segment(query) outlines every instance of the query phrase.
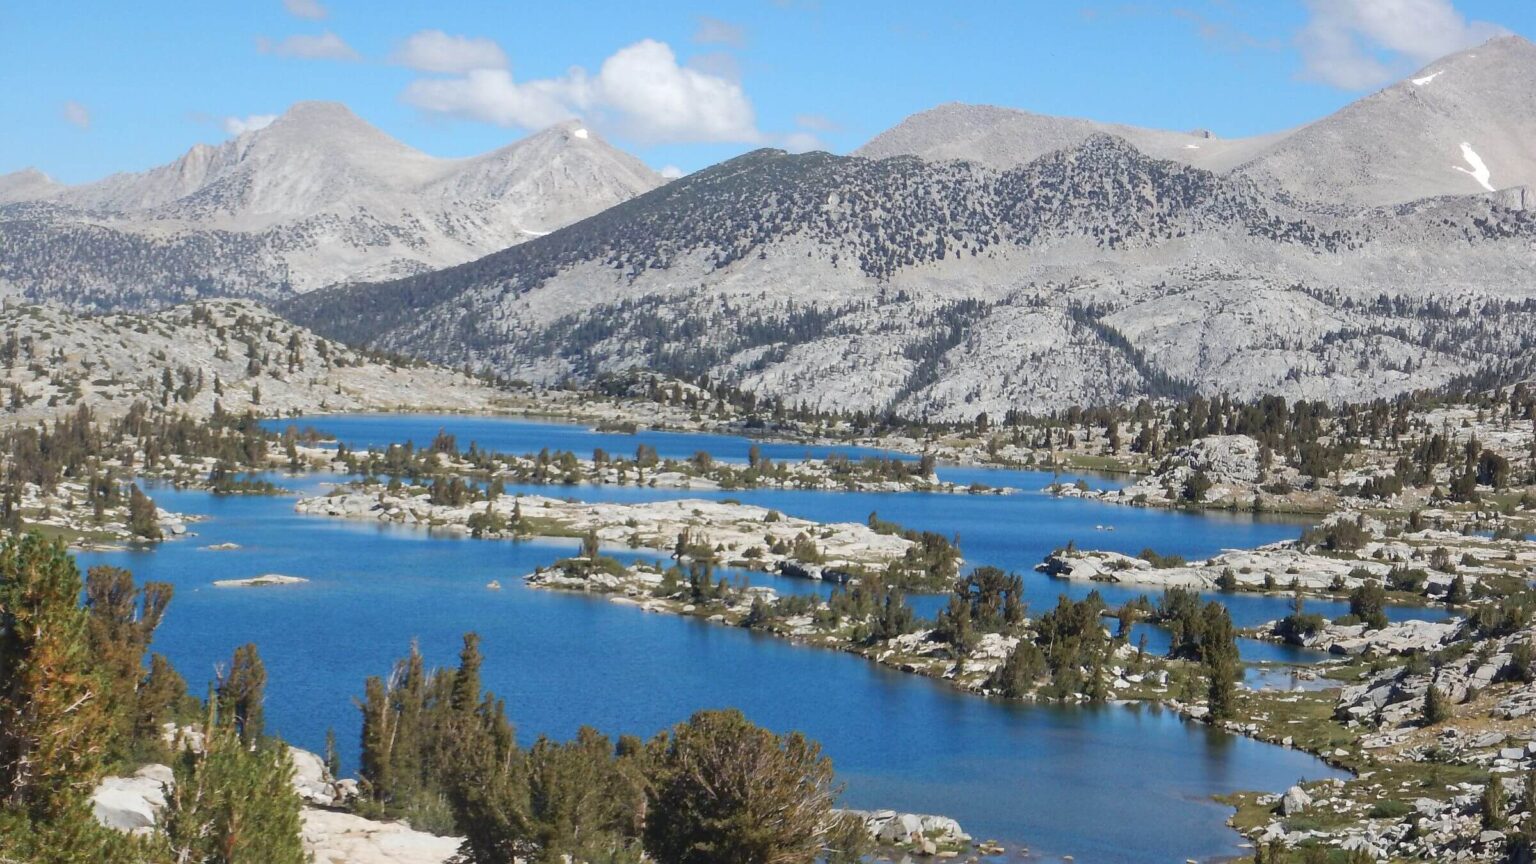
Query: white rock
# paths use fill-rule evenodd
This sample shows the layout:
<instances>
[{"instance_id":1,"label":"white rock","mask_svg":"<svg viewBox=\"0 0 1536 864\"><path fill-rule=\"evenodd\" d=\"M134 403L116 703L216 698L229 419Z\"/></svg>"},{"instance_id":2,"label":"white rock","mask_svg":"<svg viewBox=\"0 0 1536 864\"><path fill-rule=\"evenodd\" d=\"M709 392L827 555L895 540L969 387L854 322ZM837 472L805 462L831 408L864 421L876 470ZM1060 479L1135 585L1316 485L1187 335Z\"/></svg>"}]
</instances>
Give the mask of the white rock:
<instances>
[{"instance_id":1,"label":"white rock","mask_svg":"<svg viewBox=\"0 0 1536 864\"><path fill-rule=\"evenodd\" d=\"M1281 799L1280 808L1282 815L1292 816L1303 812L1314 803L1308 793L1299 786L1293 785L1284 794Z\"/></svg>"}]
</instances>

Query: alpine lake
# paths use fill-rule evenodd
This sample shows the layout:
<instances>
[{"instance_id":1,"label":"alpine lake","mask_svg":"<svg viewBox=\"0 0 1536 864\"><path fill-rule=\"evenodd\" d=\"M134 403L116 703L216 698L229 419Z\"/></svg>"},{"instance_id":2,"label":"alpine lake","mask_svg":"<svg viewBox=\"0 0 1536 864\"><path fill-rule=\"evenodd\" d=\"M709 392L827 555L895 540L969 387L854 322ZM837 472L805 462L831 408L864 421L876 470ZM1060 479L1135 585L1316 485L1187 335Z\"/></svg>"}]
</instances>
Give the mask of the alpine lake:
<instances>
[{"instance_id":1,"label":"alpine lake","mask_svg":"<svg viewBox=\"0 0 1536 864\"><path fill-rule=\"evenodd\" d=\"M976 838L998 840L1013 858L1116 863L1217 860L1240 854L1239 836L1223 824L1231 811L1211 796L1239 790L1281 791L1295 781L1341 775L1309 754L1217 731L1155 706L1022 704L984 698L843 654L696 619L646 613L596 597L527 589L521 577L572 552L575 542L479 540L426 529L296 514L293 500L347 480L343 475L270 475L289 494L240 496L154 487L150 491L161 508L199 517L188 536L150 548L78 554L82 567L109 563L175 586L176 596L154 643L199 690L240 644L257 642L268 671L267 728L295 745L318 752L334 728L347 770L355 769L359 716L354 703L369 675L386 675L415 639L430 665L453 665L465 631L482 636L484 686L504 699L522 740L571 737L582 726L648 737L704 708L738 707L753 721L777 731L800 730L821 743L837 769L845 806L950 815ZM509 486L506 491L598 501L728 498L819 521L862 522L872 513L905 526L958 537L968 566L990 564L1023 574L1031 614L1097 589L1111 607L1149 592L1144 588L1064 582L1032 570L1048 552L1067 543L1134 554L1147 547L1192 559L1296 537L1306 523L1296 519L1123 507L1040 492L1052 482L1112 485L1115 478L941 465L941 479L1016 489L1011 495L757 490L711 491L607 486ZM441 429L484 450L521 454L545 449L628 454L644 443L664 458L687 458L703 450L717 460L745 463L752 444L775 461L838 452L857 458L877 451L670 432L604 433L573 425L477 416L343 415L272 421L274 428L311 426L356 449L409 441L426 447ZM1284 664L1315 663L1320 654L1242 639L1252 686L1287 686ZM1240 628L1288 614L1288 598L1217 594ZM268 573L303 577L308 583L266 588L215 588L212 582ZM834 591L827 583L752 573L750 580L785 593ZM1151 651L1165 650L1168 636L1157 628L1139 624ZM918 614L931 617L945 597L909 597ZM1393 617L1441 618L1441 610L1391 607ZM1346 604L1309 601L1309 610L1339 616ZM659 553L614 549L614 557L656 559Z\"/></svg>"}]
</instances>

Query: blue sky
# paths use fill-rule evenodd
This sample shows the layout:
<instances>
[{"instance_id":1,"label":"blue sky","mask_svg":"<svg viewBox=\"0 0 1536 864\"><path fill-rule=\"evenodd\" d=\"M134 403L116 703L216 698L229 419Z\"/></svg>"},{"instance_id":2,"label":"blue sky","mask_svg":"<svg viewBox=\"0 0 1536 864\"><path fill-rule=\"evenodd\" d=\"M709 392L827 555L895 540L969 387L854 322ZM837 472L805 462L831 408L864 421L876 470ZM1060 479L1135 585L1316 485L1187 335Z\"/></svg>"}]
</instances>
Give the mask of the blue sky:
<instances>
[{"instance_id":1,"label":"blue sky","mask_svg":"<svg viewBox=\"0 0 1536 864\"><path fill-rule=\"evenodd\" d=\"M886 0L744 0L727 3L649 2L530 3L483 0L235 0L231 2L21 0L0 5L0 174L32 165L71 184L170 161L198 141L216 143L304 99L338 100L397 138L435 155L469 155L501 146L563 116L577 116L652 165L693 170L761 145L846 152L910 114L947 101L977 102L1172 129L1207 128L1227 137L1273 131L1313 120L1439 56L1504 31L1536 38L1534 0L1177 0L1170 2L1035 0L951 3Z\"/></svg>"}]
</instances>

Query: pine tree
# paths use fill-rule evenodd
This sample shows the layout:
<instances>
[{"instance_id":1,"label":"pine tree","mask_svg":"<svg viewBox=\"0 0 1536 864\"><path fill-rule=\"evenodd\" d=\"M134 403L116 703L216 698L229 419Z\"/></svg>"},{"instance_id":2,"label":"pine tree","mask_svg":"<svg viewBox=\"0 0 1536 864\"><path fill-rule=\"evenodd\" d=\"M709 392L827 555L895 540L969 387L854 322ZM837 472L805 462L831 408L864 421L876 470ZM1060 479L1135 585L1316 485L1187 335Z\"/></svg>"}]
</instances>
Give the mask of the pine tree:
<instances>
[{"instance_id":1,"label":"pine tree","mask_svg":"<svg viewBox=\"0 0 1536 864\"><path fill-rule=\"evenodd\" d=\"M158 520L157 508L154 503L135 483L131 488L129 506L129 529L134 535L149 540L160 540L163 536Z\"/></svg>"},{"instance_id":2,"label":"pine tree","mask_svg":"<svg viewBox=\"0 0 1536 864\"><path fill-rule=\"evenodd\" d=\"M464 635L459 667L453 679L451 706L455 712L462 715L472 713L478 705L480 697L480 670L483 660L479 650L479 635L472 632Z\"/></svg>"},{"instance_id":3,"label":"pine tree","mask_svg":"<svg viewBox=\"0 0 1536 864\"><path fill-rule=\"evenodd\" d=\"M179 746L173 789L163 815L167 841L175 861L202 864L309 864L301 838L300 801L292 786L293 764L285 746L252 745L232 717L220 714L220 700L211 694L202 748Z\"/></svg>"},{"instance_id":4,"label":"pine tree","mask_svg":"<svg viewBox=\"0 0 1536 864\"><path fill-rule=\"evenodd\" d=\"M102 566L92 568L87 575L85 594L89 621L87 630L91 651L103 673L102 704L114 725L108 757L114 760L124 759L136 745L140 727L139 690L147 681L143 664L144 655L172 597L173 587L164 583L147 583L141 592L134 584L130 572L119 568Z\"/></svg>"},{"instance_id":5,"label":"pine tree","mask_svg":"<svg viewBox=\"0 0 1536 864\"><path fill-rule=\"evenodd\" d=\"M76 806L96 783L114 722L103 697L102 677L91 653L88 614L79 602L83 586L77 567L62 543L31 534L6 540L0 547L0 809L11 810L37 823L51 823Z\"/></svg>"},{"instance_id":6,"label":"pine tree","mask_svg":"<svg viewBox=\"0 0 1536 864\"><path fill-rule=\"evenodd\" d=\"M164 724L175 721L182 708L189 700L185 681L164 656L157 653L152 655L149 672L139 687L136 700L132 740L138 748L147 748L153 752L159 744Z\"/></svg>"},{"instance_id":7,"label":"pine tree","mask_svg":"<svg viewBox=\"0 0 1536 864\"><path fill-rule=\"evenodd\" d=\"M1008 698L1023 698L1031 693L1035 684L1048 670L1044 653L1029 638L1021 638L1002 666L989 679L988 686L998 689Z\"/></svg>"},{"instance_id":8,"label":"pine tree","mask_svg":"<svg viewBox=\"0 0 1536 864\"><path fill-rule=\"evenodd\" d=\"M1236 685L1239 674L1239 655L1235 639L1235 632L1228 610L1221 604L1213 601L1207 604L1203 612L1200 651L1208 682L1207 695L1208 715L1214 721L1230 719L1235 713Z\"/></svg>"},{"instance_id":9,"label":"pine tree","mask_svg":"<svg viewBox=\"0 0 1536 864\"><path fill-rule=\"evenodd\" d=\"M1382 586L1376 579L1367 579L1363 584L1352 591L1349 599L1350 613L1366 624L1368 629L1380 629L1387 626L1388 620L1385 611L1386 594Z\"/></svg>"},{"instance_id":10,"label":"pine tree","mask_svg":"<svg viewBox=\"0 0 1536 864\"><path fill-rule=\"evenodd\" d=\"M1432 681L1425 693L1423 713L1425 725L1435 725L1448 718L1450 714L1450 709L1446 697Z\"/></svg>"},{"instance_id":11,"label":"pine tree","mask_svg":"<svg viewBox=\"0 0 1536 864\"><path fill-rule=\"evenodd\" d=\"M266 672L256 646L248 643L236 649L228 674L219 681L217 692L220 713L234 729L245 745L254 745L262 736L264 725L264 691L266 683Z\"/></svg>"},{"instance_id":12,"label":"pine tree","mask_svg":"<svg viewBox=\"0 0 1536 864\"><path fill-rule=\"evenodd\" d=\"M590 727L582 727L573 741L558 744L542 737L526 754L523 772L526 777L528 803L522 828L527 842L537 849L539 861L612 861L638 858L639 840L632 814L643 807L643 791L628 781L608 739Z\"/></svg>"},{"instance_id":13,"label":"pine tree","mask_svg":"<svg viewBox=\"0 0 1536 864\"><path fill-rule=\"evenodd\" d=\"M1470 594L1464 575L1457 574L1454 578L1444 601L1449 605L1464 605L1470 601Z\"/></svg>"},{"instance_id":14,"label":"pine tree","mask_svg":"<svg viewBox=\"0 0 1536 864\"><path fill-rule=\"evenodd\" d=\"M797 733L779 737L750 723L738 710L700 712L652 745L653 782L649 789L644 839L646 852L661 864L709 864L726 861L738 864L784 864L813 861L837 821L831 809L835 793L831 763L815 745Z\"/></svg>"},{"instance_id":15,"label":"pine tree","mask_svg":"<svg viewBox=\"0 0 1536 864\"><path fill-rule=\"evenodd\" d=\"M1497 774L1490 776L1480 799L1479 809L1483 827L1487 830L1500 830L1507 826L1507 798L1502 781Z\"/></svg>"},{"instance_id":16,"label":"pine tree","mask_svg":"<svg viewBox=\"0 0 1536 864\"><path fill-rule=\"evenodd\" d=\"M333 778L341 777L341 762L334 728L328 728L326 734L324 756L324 762L327 773Z\"/></svg>"}]
</instances>

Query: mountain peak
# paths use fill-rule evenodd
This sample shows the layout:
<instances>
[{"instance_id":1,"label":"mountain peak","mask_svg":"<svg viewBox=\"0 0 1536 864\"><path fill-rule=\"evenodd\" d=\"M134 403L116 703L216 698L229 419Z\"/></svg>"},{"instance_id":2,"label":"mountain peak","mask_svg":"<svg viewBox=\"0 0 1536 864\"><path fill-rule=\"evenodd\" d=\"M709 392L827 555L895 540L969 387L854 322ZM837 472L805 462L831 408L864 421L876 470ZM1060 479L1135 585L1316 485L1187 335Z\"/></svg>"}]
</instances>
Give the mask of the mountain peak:
<instances>
[{"instance_id":1,"label":"mountain peak","mask_svg":"<svg viewBox=\"0 0 1536 864\"><path fill-rule=\"evenodd\" d=\"M295 102L273 123L286 123L365 122L343 103L335 101L315 100Z\"/></svg>"},{"instance_id":2,"label":"mountain peak","mask_svg":"<svg viewBox=\"0 0 1536 864\"><path fill-rule=\"evenodd\" d=\"M0 204L13 203L47 198L57 193L62 187L46 174L33 167L28 167L21 170L0 176Z\"/></svg>"},{"instance_id":3,"label":"mountain peak","mask_svg":"<svg viewBox=\"0 0 1536 864\"><path fill-rule=\"evenodd\" d=\"M296 103L267 126L257 131L255 138L280 139L302 145L312 142L331 144L345 142L357 147L366 141L373 146L417 153L413 149L391 137L356 114L342 103L327 101L305 101Z\"/></svg>"},{"instance_id":4,"label":"mountain peak","mask_svg":"<svg viewBox=\"0 0 1536 864\"><path fill-rule=\"evenodd\" d=\"M1536 43L1518 34L1510 33L1505 35L1493 38L1484 43L1484 47L1493 50L1519 52L1536 58Z\"/></svg>"},{"instance_id":5,"label":"mountain peak","mask_svg":"<svg viewBox=\"0 0 1536 864\"><path fill-rule=\"evenodd\" d=\"M1502 78L1526 72L1536 72L1536 44L1519 35L1510 34L1490 39L1480 44L1434 60L1400 82L1397 86L1423 87L1433 82L1450 69Z\"/></svg>"},{"instance_id":6,"label":"mountain peak","mask_svg":"<svg viewBox=\"0 0 1536 864\"><path fill-rule=\"evenodd\" d=\"M571 118L551 125L543 130L538 134L551 133L564 133L579 139L588 139L592 135L582 118Z\"/></svg>"}]
</instances>

